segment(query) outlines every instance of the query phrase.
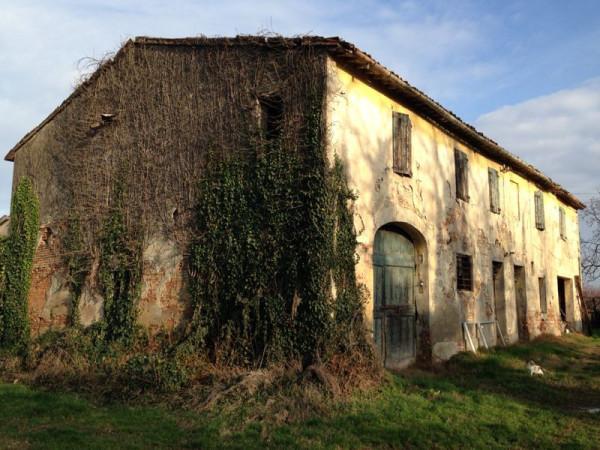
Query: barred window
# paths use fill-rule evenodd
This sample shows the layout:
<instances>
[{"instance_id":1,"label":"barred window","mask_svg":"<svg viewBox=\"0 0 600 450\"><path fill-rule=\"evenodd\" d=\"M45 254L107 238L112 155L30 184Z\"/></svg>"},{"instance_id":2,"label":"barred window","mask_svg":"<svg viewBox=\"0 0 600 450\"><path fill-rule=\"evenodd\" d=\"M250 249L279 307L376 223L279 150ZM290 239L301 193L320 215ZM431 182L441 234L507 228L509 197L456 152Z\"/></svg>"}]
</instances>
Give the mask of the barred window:
<instances>
[{"instance_id":1,"label":"barred window","mask_svg":"<svg viewBox=\"0 0 600 450\"><path fill-rule=\"evenodd\" d=\"M460 290L472 291L472 260L471 256L463 254L457 254L457 289Z\"/></svg>"}]
</instances>

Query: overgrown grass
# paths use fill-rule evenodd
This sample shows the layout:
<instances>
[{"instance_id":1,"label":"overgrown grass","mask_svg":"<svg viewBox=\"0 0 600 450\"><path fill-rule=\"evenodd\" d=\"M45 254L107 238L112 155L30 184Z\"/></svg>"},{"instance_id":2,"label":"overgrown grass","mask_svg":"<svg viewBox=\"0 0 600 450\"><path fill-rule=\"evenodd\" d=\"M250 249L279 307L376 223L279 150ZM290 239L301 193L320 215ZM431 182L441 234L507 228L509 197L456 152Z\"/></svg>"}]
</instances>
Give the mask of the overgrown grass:
<instances>
[{"instance_id":1,"label":"overgrown grass","mask_svg":"<svg viewBox=\"0 0 600 450\"><path fill-rule=\"evenodd\" d=\"M323 400L322 410L308 413L303 420L287 421L282 407L273 409L280 417L268 417L269 404L285 402L285 395L310 395L310 391L292 389L280 397L261 398L261 394L245 407L228 408L226 404L205 412L175 410L164 407L131 407L113 403L100 405L75 395L46 392L20 385L0 384L0 448L327 448L600 448L600 413L592 414L585 409L600 406L600 339L572 335L564 338L545 338L526 345L516 346L480 355L460 354L444 366L432 372L415 369L398 375L389 374L387 383L378 388L361 392L343 401ZM546 376L533 378L526 372L525 363L532 358L546 370ZM260 402L264 416L255 414Z\"/></svg>"}]
</instances>

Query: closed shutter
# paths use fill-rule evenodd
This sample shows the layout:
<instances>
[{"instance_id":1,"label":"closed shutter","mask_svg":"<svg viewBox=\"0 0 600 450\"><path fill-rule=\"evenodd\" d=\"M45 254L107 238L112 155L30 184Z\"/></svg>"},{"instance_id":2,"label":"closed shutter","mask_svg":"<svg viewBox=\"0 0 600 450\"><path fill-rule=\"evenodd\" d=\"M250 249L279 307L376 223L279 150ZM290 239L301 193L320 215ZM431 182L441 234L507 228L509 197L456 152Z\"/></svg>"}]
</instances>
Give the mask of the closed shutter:
<instances>
[{"instance_id":1,"label":"closed shutter","mask_svg":"<svg viewBox=\"0 0 600 450\"><path fill-rule=\"evenodd\" d=\"M540 309L543 314L547 313L547 308L546 287L546 282L545 277L541 277L539 278L538 279L539 286L540 304Z\"/></svg>"},{"instance_id":2,"label":"closed shutter","mask_svg":"<svg viewBox=\"0 0 600 450\"><path fill-rule=\"evenodd\" d=\"M455 165L456 187L456 197L465 201L469 201L468 188L468 158L466 154L462 152L455 148Z\"/></svg>"},{"instance_id":3,"label":"closed shutter","mask_svg":"<svg viewBox=\"0 0 600 450\"><path fill-rule=\"evenodd\" d=\"M562 239L566 239L566 226L565 215L565 211L561 206L559 209L559 224L560 236Z\"/></svg>"},{"instance_id":4,"label":"closed shutter","mask_svg":"<svg viewBox=\"0 0 600 450\"><path fill-rule=\"evenodd\" d=\"M490 205L490 209L493 213L500 214L499 193L499 178L497 170L490 168L488 169L489 189Z\"/></svg>"},{"instance_id":5,"label":"closed shutter","mask_svg":"<svg viewBox=\"0 0 600 450\"><path fill-rule=\"evenodd\" d=\"M534 195L535 207L535 214L536 228L540 230L545 230L545 220L544 211L543 196L541 191L536 191Z\"/></svg>"},{"instance_id":6,"label":"closed shutter","mask_svg":"<svg viewBox=\"0 0 600 450\"><path fill-rule=\"evenodd\" d=\"M395 173L406 176L412 176L412 159L411 134L412 126L408 115L396 112L393 112L393 169Z\"/></svg>"}]
</instances>

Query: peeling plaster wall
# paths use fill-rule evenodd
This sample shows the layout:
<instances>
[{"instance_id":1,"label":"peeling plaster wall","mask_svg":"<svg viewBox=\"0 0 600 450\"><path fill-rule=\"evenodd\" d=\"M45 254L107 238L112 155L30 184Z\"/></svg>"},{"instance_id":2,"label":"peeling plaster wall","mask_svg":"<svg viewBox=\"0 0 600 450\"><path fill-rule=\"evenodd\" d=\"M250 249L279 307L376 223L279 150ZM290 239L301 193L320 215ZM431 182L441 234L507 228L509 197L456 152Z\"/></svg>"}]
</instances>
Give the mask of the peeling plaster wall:
<instances>
[{"instance_id":1,"label":"peeling plaster wall","mask_svg":"<svg viewBox=\"0 0 600 450\"><path fill-rule=\"evenodd\" d=\"M138 304L138 323L153 332L163 329L171 331L181 324L189 302L188 294L184 282L183 256L174 243L160 236L155 236L150 240L143 253L143 264L144 268L140 300ZM28 297L32 336L38 336L51 329L63 329L71 319L73 295L69 287L68 276L61 251L59 230L53 231L47 224L40 227L40 236L33 263L32 282ZM94 276L87 279L82 291L78 308L80 323L84 326L92 325L103 318L104 310L104 301L93 284ZM96 274L98 267L94 264L91 271Z\"/></svg>"},{"instance_id":2,"label":"peeling plaster wall","mask_svg":"<svg viewBox=\"0 0 600 450\"><path fill-rule=\"evenodd\" d=\"M151 330L163 329L172 330L179 325L184 314L186 305L189 305L189 300L183 277L183 256L174 242L169 241L159 236L155 236L148 244L143 254L144 268L142 283L141 301L138 308L139 314L138 319L140 324Z\"/></svg>"},{"instance_id":3,"label":"peeling plaster wall","mask_svg":"<svg viewBox=\"0 0 600 450\"><path fill-rule=\"evenodd\" d=\"M370 322L373 315L373 270L371 258L375 233L383 225L394 222L414 227L426 242L421 247L427 264L416 280L425 284L417 290L416 309L428 315L431 349L434 359L445 359L465 348L461 322L494 320L496 315L493 292L492 261L501 262L504 279L504 306L501 319L509 342L515 342L518 337L513 265L523 266L526 274L527 324L530 338L543 333L560 334L561 328L558 301L557 276L573 279L579 272L579 225L576 211L560 202L553 194L544 191L545 231L535 229L534 192L538 189L534 184L467 147L446 132L372 88L329 59L327 108L328 142L330 157L337 153L345 165L350 186L359 195L355 207L355 221L359 241L357 275L368 289L369 297L366 314ZM412 123L412 178L395 174L392 169L392 110L408 114ZM469 161L469 202L457 200L455 189L454 148L467 153ZM473 261L473 291L456 291L456 252L472 255ZM489 210L488 167L499 171L501 213L496 215ZM540 276L546 276L548 313L541 315L538 282ZM580 309L570 301L567 318L574 328L581 329ZM567 240L561 240L559 230L559 206L565 208ZM490 329L485 333L489 343L496 344L496 331ZM577 298L574 291L570 299Z\"/></svg>"},{"instance_id":4,"label":"peeling plaster wall","mask_svg":"<svg viewBox=\"0 0 600 450\"><path fill-rule=\"evenodd\" d=\"M33 336L37 336L50 329L59 329L67 326L72 308L72 296L68 288L67 275L60 252L59 237L47 226L41 226L37 250L34 258L33 265L31 287L29 293L29 312L31 324L31 332Z\"/></svg>"}]
</instances>

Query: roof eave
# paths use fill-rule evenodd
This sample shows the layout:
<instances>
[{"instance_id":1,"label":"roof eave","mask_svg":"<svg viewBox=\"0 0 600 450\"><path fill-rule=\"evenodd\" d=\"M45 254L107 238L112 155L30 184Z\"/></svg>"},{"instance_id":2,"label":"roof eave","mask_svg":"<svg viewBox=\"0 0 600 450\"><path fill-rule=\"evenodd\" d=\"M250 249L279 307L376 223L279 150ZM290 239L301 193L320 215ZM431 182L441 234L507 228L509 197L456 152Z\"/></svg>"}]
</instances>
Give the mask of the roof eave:
<instances>
[{"instance_id":1,"label":"roof eave","mask_svg":"<svg viewBox=\"0 0 600 450\"><path fill-rule=\"evenodd\" d=\"M371 84L401 100L400 103L409 103L405 106L416 108L415 112L423 114L428 120L460 141L474 148L485 156L509 167L516 173L532 181L541 188L554 194L562 201L576 209L585 209L585 204L572 194L531 165L514 155L486 136L479 132L473 127L464 122L454 114L372 58L371 56L349 43L341 41L339 48L329 52L333 58L342 64L354 69L354 74Z\"/></svg>"}]
</instances>

